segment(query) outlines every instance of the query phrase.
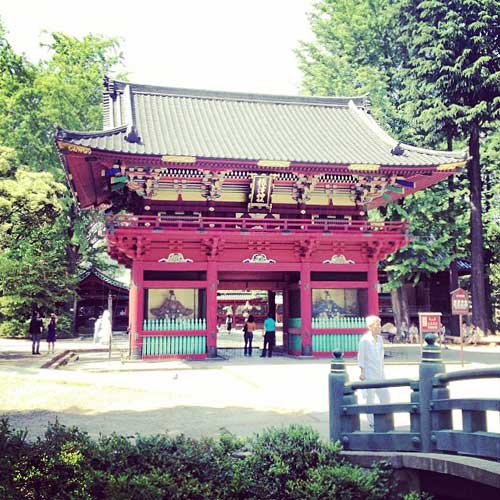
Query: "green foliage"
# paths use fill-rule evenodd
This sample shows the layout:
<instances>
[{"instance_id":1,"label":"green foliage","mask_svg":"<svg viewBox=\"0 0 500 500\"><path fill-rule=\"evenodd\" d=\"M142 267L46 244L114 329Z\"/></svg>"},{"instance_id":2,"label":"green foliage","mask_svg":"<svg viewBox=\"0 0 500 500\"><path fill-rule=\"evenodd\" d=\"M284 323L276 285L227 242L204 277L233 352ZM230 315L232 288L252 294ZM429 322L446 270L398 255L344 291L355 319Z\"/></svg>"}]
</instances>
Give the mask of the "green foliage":
<instances>
[{"instance_id":1,"label":"green foliage","mask_svg":"<svg viewBox=\"0 0 500 500\"><path fill-rule=\"evenodd\" d=\"M314 3L313 10L309 16L312 31L315 39L311 42L302 42L297 53L300 68L304 74L303 87L307 93L315 95L337 95L344 96L370 94L375 116L383 123L395 130L399 130L401 123L397 109L400 91L401 81L399 74L400 62L404 56L402 47L396 44L398 29L396 12L397 4L389 0L333 1L324 1Z\"/></svg>"},{"instance_id":2,"label":"green foliage","mask_svg":"<svg viewBox=\"0 0 500 500\"><path fill-rule=\"evenodd\" d=\"M401 40L408 48L409 57L406 61L405 87L407 95L406 104L409 109L409 115L415 117L415 122L425 131L441 131L443 136L463 134L469 137L471 124L474 123L486 128L495 127L495 121L500 118L499 74L500 70L500 2L496 0L432 0L423 2L415 0L402 0L399 15L402 33Z\"/></svg>"},{"instance_id":3,"label":"green foliage","mask_svg":"<svg viewBox=\"0 0 500 500\"><path fill-rule=\"evenodd\" d=\"M105 75L111 71L122 59L117 40L89 34L80 40L61 33L47 34L44 46L50 55L49 59L36 65L30 64L22 57L16 55L6 39L5 29L0 25L0 67L5 69L0 81L0 143L17 150L21 163L28 165L33 170L47 170L57 174L62 180L62 171L54 144L55 130L56 125L75 130L95 130L100 128L102 123L102 112L100 107L102 82Z\"/></svg>"},{"instance_id":4,"label":"green foliage","mask_svg":"<svg viewBox=\"0 0 500 500\"><path fill-rule=\"evenodd\" d=\"M0 21L0 335L20 335L25 331L24 321L35 307L46 313L53 311L59 315L59 335L63 336L72 332L68 314L71 306L80 262L99 262L106 247L88 243L85 231L87 221L80 221L68 189L63 183L64 175L54 144L55 125L78 130L100 129L102 120L101 101L103 79L122 59L116 40L90 34L78 39L59 33L46 34L44 45L49 55L47 59L34 65L16 53L8 42L6 30Z\"/></svg>"},{"instance_id":5,"label":"green foliage","mask_svg":"<svg viewBox=\"0 0 500 500\"><path fill-rule=\"evenodd\" d=\"M321 95L360 95L369 91L373 105L373 111L378 121L404 142L432 148L465 147L470 140L472 124L489 134L481 146L485 154L486 182L490 187L485 194L489 201L485 218L487 243L491 249L496 249L499 206L498 189L498 135L489 131L497 129L500 110L499 58L500 46L500 2L496 0L443 1L383 0L322 0L314 4L310 18L314 41L301 43L298 53L300 67L304 75L303 86L306 92ZM469 201L477 181L469 188L467 180L459 176L449 190L446 182L410 197L370 217L382 217L390 220L403 218L410 222L411 245L388 259L390 288L398 287L403 281L418 282L422 276L444 269L455 257L471 257L469 231L465 226L470 220ZM495 279L498 258L495 254L489 277ZM500 285L492 283L497 296Z\"/></svg>"},{"instance_id":6,"label":"green foliage","mask_svg":"<svg viewBox=\"0 0 500 500\"><path fill-rule=\"evenodd\" d=\"M15 153L12 149L0 147L0 317L2 321L0 325L0 335L19 336L27 335L27 327L25 322L30 316L33 309L37 308L46 313L54 311L59 314L70 298L74 285L74 279L69 275L65 264L66 254L66 241L60 236L64 234L64 221L61 217L64 210L61 199L66 193L66 187L54 179L53 175L47 172L32 172L18 163ZM71 330L64 318L61 322L61 335Z\"/></svg>"},{"instance_id":7,"label":"green foliage","mask_svg":"<svg viewBox=\"0 0 500 500\"><path fill-rule=\"evenodd\" d=\"M63 499L173 499L272 499L326 499L349 498L373 500L389 498L392 486L391 471L387 464L381 463L368 470L362 470L341 461L338 456L339 446L321 442L317 433L308 428L295 426L288 429L270 429L246 441L225 433L218 439L193 440L182 436L171 437L166 435L130 438L114 435L93 440L75 428L67 428L56 423L49 426L44 437L33 443L26 440L26 434L13 431L4 419L0 424L0 493L2 498L19 500L32 498L56 500Z\"/></svg>"},{"instance_id":8,"label":"green foliage","mask_svg":"<svg viewBox=\"0 0 500 500\"><path fill-rule=\"evenodd\" d=\"M402 0L398 16L402 31L400 42L406 45L409 57L405 60L404 71L405 84L404 95L408 116L412 116L415 129L450 141L462 138L469 146L468 174L470 195L470 257L472 265L472 281L473 321L484 333L488 326L488 298L485 290L483 225L482 216L482 185L485 175L484 167L481 163L481 151L480 136L498 128L500 116L500 0L429 0L424 2L416 0Z\"/></svg>"},{"instance_id":9,"label":"green foliage","mask_svg":"<svg viewBox=\"0 0 500 500\"><path fill-rule=\"evenodd\" d=\"M406 219L411 240L408 245L386 259L385 269L389 275L388 289L395 289L405 282L416 284L423 277L446 269L453 259L466 256L468 240L462 235L467 234L468 212L464 205L469 193L466 187L449 192L445 183L440 183L432 187L407 197L400 203L390 205L387 209L388 218ZM452 220L450 216L454 213L458 215ZM450 211L450 202L453 208L453 212Z\"/></svg>"}]
</instances>

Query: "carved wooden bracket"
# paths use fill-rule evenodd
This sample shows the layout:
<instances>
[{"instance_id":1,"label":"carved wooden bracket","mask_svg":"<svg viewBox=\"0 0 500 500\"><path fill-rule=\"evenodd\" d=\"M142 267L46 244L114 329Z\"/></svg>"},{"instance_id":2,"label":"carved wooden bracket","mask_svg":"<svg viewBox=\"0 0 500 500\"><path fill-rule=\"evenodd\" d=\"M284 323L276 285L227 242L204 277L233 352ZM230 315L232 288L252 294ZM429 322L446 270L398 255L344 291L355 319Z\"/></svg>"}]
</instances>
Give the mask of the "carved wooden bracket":
<instances>
[{"instance_id":1,"label":"carved wooden bracket","mask_svg":"<svg viewBox=\"0 0 500 500\"><path fill-rule=\"evenodd\" d=\"M218 237L214 237L212 238L205 238L202 240L202 244L205 249L206 254L209 259L213 259L218 256L223 249L224 245L224 240Z\"/></svg>"}]
</instances>

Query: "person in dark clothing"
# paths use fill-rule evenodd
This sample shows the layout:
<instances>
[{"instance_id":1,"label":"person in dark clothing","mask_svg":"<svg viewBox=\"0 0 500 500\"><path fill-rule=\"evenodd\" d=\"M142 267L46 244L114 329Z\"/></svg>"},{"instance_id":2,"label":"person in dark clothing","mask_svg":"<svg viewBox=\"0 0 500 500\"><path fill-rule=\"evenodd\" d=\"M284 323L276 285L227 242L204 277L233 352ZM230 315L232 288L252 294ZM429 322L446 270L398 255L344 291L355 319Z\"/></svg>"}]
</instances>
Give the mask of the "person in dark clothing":
<instances>
[{"instance_id":1,"label":"person in dark clothing","mask_svg":"<svg viewBox=\"0 0 500 500\"><path fill-rule=\"evenodd\" d=\"M275 334L276 326L275 322L270 313L267 318L264 322L264 329L265 333L264 338L264 344L262 353L260 357L266 357L266 353L268 357L272 357L273 349L275 345L276 338Z\"/></svg>"},{"instance_id":2,"label":"person in dark clothing","mask_svg":"<svg viewBox=\"0 0 500 500\"><path fill-rule=\"evenodd\" d=\"M256 327L255 320L253 315L249 315L243 329L244 335L244 355L252 356L252 349L253 333Z\"/></svg>"},{"instance_id":3,"label":"person in dark clothing","mask_svg":"<svg viewBox=\"0 0 500 500\"><path fill-rule=\"evenodd\" d=\"M231 332L233 321L233 315L230 313L228 313L226 319L226 328L229 335Z\"/></svg>"},{"instance_id":4,"label":"person in dark clothing","mask_svg":"<svg viewBox=\"0 0 500 500\"><path fill-rule=\"evenodd\" d=\"M43 322L38 311L33 312L29 327L29 332L31 336L32 340L32 355L40 355L40 340L43 329Z\"/></svg>"},{"instance_id":5,"label":"person in dark clothing","mask_svg":"<svg viewBox=\"0 0 500 500\"><path fill-rule=\"evenodd\" d=\"M56 313L51 313L49 323L47 327L47 334L48 352L54 353L55 349L56 336L57 318L55 314Z\"/></svg>"}]
</instances>

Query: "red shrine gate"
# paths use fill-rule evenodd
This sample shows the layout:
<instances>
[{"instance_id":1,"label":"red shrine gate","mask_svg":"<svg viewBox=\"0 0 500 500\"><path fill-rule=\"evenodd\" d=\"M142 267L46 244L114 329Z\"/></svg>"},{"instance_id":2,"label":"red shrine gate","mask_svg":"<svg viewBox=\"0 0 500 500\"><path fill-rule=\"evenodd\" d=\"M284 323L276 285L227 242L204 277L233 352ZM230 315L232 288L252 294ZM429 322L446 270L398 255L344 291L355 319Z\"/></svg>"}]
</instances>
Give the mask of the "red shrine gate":
<instances>
[{"instance_id":1,"label":"red shrine gate","mask_svg":"<svg viewBox=\"0 0 500 500\"><path fill-rule=\"evenodd\" d=\"M381 223L324 221L320 223L308 223L303 220L203 219L121 216L109 217L111 256L122 262L129 260L132 266L131 309L131 328L139 334L132 341L132 351L144 353L143 338L164 335L171 337L168 342L178 342L179 329L149 324L154 306L158 306L157 296L163 298L173 291L177 301L197 309L196 315L207 323L188 324L180 336L202 337L200 344L191 338L192 345L207 345L208 354L216 352L217 310L217 289L237 288L283 290L283 318L285 341L290 353L309 355L330 355L335 346L349 352L357 350L357 336L364 330L361 318L371 314L378 314L377 268L379 260L405 243L404 224L397 222ZM322 310L313 315L313 305L323 302L325 292L336 294L337 300L329 299L343 310L341 318L348 314L349 321L342 322L334 310L329 311L326 303ZM206 352L190 353L203 357ZM166 240L175 244L165 245Z\"/></svg>"},{"instance_id":2,"label":"red shrine gate","mask_svg":"<svg viewBox=\"0 0 500 500\"><path fill-rule=\"evenodd\" d=\"M267 96L163 88L106 81L104 94L105 131L87 133L59 130L57 144L73 190L81 207L108 210L107 229L110 256L133 270L130 291L130 354L147 359L169 357L205 358L217 355L217 290L235 289L282 290L284 344L291 355L329 356L335 348L355 353L366 315L378 314L377 263L408 242L404 222L368 222L366 212L445 179L464 163L460 153L430 151L399 144L383 132L369 115L368 103L362 99Z\"/></svg>"}]
</instances>

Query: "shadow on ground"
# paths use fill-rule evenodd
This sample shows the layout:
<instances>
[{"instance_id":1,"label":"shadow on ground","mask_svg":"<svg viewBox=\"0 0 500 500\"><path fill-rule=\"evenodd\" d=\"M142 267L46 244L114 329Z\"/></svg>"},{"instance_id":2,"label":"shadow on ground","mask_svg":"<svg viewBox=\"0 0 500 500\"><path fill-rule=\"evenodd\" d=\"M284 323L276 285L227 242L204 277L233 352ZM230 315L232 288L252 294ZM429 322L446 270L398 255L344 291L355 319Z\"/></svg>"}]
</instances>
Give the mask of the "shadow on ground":
<instances>
[{"instance_id":1,"label":"shadow on ground","mask_svg":"<svg viewBox=\"0 0 500 500\"><path fill-rule=\"evenodd\" d=\"M49 422L53 423L57 419L62 425L75 426L95 437L101 434L108 435L114 432L123 435L131 436L137 433L144 435L152 435L164 433L173 434L182 433L194 438L206 436L217 436L225 430L240 436L247 436L260 431L266 428L288 426L293 424L308 425L318 431L323 438L328 439L328 413L286 413L267 411L260 411L255 409L236 407L219 408L192 406L176 406L176 407L146 411L115 411L91 414L81 412L76 408L61 412L39 409L21 412L8 412L3 415L9 418L10 425L16 429L29 429L29 440L43 435Z\"/></svg>"}]
</instances>

